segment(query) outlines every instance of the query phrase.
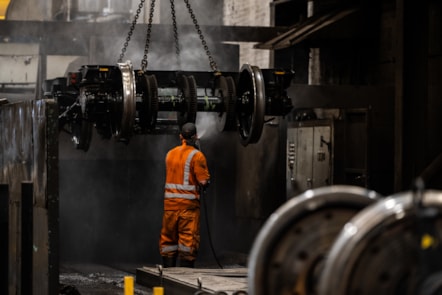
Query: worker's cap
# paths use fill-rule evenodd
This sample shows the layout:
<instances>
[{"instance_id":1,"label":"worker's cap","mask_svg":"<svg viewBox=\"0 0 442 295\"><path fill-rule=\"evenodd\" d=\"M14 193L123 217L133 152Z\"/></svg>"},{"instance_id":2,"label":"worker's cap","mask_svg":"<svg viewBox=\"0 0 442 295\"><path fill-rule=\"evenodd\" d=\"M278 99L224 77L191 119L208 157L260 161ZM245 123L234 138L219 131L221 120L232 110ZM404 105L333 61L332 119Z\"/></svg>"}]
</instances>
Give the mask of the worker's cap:
<instances>
[{"instance_id":1,"label":"worker's cap","mask_svg":"<svg viewBox=\"0 0 442 295\"><path fill-rule=\"evenodd\" d=\"M185 123L181 128L181 135L182 135L184 139L191 139L197 132L196 127L194 123L188 122L189 123Z\"/></svg>"}]
</instances>

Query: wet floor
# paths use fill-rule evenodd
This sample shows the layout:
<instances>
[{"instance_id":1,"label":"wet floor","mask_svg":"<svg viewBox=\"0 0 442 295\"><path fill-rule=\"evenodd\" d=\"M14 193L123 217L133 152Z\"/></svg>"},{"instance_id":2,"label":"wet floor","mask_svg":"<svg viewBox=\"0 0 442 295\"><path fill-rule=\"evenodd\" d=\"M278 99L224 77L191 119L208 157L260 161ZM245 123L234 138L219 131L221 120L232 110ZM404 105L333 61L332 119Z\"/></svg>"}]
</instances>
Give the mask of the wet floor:
<instances>
[{"instance_id":1,"label":"wet floor","mask_svg":"<svg viewBox=\"0 0 442 295\"><path fill-rule=\"evenodd\" d=\"M137 266L116 266L118 267L93 264L62 264L60 268L60 294L69 295L119 295L124 294L124 278L127 276L132 276L134 280L134 294L148 295L152 294L152 289L135 283L135 275Z\"/></svg>"}]
</instances>

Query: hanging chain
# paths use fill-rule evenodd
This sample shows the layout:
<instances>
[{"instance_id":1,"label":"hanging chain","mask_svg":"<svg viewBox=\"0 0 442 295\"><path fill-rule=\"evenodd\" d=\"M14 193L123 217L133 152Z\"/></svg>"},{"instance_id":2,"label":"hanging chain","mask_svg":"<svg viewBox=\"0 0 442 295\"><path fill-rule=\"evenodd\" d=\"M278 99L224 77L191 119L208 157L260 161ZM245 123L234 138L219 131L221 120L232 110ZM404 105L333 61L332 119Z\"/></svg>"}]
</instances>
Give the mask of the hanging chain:
<instances>
[{"instance_id":1,"label":"hanging chain","mask_svg":"<svg viewBox=\"0 0 442 295\"><path fill-rule=\"evenodd\" d=\"M129 31L127 36L119 58L118 62L121 63L123 59L129 43L134 30L138 19L145 1L146 0L141 0L135 15Z\"/></svg>"},{"instance_id":2,"label":"hanging chain","mask_svg":"<svg viewBox=\"0 0 442 295\"><path fill-rule=\"evenodd\" d=\"M181 69L180 60L180 48L179 43L178 30L176 18L176 14L175 9L174 0L170 0L171 8L172 21L173 25L174 38L176 53L178 67L179 71Z\"/></svg>"},{"instance_id":3,"label":"hanging chain","mask_svg":"<svg viewBox=\"0 0 442 295\"><path fill-rule=\"evenodd\" d=\"M216 63L213 58L206 42L203 35L199 25L198 24L195 14L194 14L190 4L188 0L184 0L190 15L195 26L195 28L198 34L204 49L206 52L207 57L208 55L209 63L211 68L214 72L218 72L217 64Z\"/></svg>"},{"instance_id":4,"label":"hanging chain","mask_svg":"<svg viewBox=\"0 0 442 295\"><path fill-rule=\"evenodd\" d=\"M150 38L152 25L153 19L154 10L155 6L155 0L151 0L151 4L149 13L149 17L147 29L145 46L143 58L141 62L141 69L143 72L147 69L148 63L148 59L147 57L150 44Z\"/></svg>"},{"instance_id":5,"label":"hanging chain","mask_svg":"<svg viewBox=\"0 0 442 295\"><path fill-rule=\"evenodd\" d=\"M209 60L210 67L214 72L218 72L217 65L209 49L201 30L195 15L188 0L184 0L185 3L191 17L193 23L198 34L204 49ZM148 24L146 36L146 40L143 58L141 62L141 67L142 71L146 70L148 65L148 61L147 57L149 49L150 43L150 38L152 26L155 3L155 0L151 0L151 6L150 8ZM122 62L136 25L140 14L144 4L145 0L140 0L140 2L133 20L125 42L118 60L119 63ZM180 50L178 32L175 9L174 0L170 0L171 6L172 21L173 25L174 39L176 52L178 65L179 69L181 68L180 63Z\"/></svg>"}]
</instances>

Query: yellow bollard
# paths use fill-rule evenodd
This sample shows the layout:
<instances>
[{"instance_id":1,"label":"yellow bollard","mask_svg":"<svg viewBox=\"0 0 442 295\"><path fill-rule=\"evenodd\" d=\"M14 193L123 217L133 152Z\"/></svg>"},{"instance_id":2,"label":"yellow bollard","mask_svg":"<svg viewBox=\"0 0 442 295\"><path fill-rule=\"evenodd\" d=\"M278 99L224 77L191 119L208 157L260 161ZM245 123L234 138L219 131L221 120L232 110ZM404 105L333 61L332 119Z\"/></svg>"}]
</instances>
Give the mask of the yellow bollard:
<instances>
[{"instance_id":1,"label":"yellow bollard","mask_svg":"<svg viewBox=\"0 0 442 295\"><path fill-rule=\"evenodd\" d=\"M164 295L164 288L162 287L153 287L153 295Z\"/></svg>"},{"instance_id":2,"label":"yellow bollard","mask_svg":"<svg viewBox=\"0 0 442 295\"><path fill-rule=\"evenodd\" d=\"M133 295L134 293L134 278L131 276L125 276L124 279L124 295Z\"/></svg>"}]
</instances>

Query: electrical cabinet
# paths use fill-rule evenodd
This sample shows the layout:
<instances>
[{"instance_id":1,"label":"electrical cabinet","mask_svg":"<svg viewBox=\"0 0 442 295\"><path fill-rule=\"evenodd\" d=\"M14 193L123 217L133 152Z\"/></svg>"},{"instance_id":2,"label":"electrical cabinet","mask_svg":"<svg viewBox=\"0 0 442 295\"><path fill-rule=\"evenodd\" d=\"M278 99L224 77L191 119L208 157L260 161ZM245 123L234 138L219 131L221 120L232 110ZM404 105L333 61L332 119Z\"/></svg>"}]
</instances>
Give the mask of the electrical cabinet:
<instances>
[{"instance_id":1,"label":"electrical cabinet","mask_svg":"<svg viewBox=\"0 0 442 295\"><path fill-rule=\"evenodd\" d=\"M306 190L318 187L329 185L332 183L332 151L333 125L331 120L315 120L309 121L292 122L288 124L287 133L287 150L286 155L287 159L286 176L286 184L287 198L290 198Z\"/></svg>"}]
</instances>

